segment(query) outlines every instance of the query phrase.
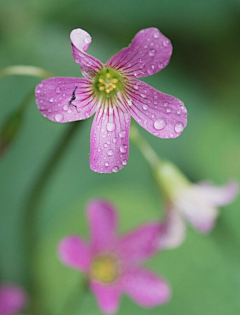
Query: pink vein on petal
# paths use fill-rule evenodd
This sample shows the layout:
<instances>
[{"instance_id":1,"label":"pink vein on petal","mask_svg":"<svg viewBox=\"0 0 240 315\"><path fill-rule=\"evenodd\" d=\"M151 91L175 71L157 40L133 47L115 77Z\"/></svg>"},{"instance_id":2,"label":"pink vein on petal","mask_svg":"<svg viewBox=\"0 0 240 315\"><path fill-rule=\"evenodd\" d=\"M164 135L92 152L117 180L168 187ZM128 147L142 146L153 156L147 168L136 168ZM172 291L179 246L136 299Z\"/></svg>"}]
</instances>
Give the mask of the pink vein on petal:
<instances>
[{"instance_id":1,"label":"pink vein on petal","mask_svg":"<svg viewBox=\"0 0 240 315\"><path fill-rule=\"evenodd\" d=\"M85 119L93 115L96 110L96 101L93 95L90 82L86 79L79 78L59 77L54 78L50 78L43 81L37 85L35 90L36 100L37 105L40 111L44 116L53 121L62 123L67 122Z\"/></svg>"},{"instance_id":2,"label":"pink vein on petal","mask_svg":"<svg viewBox=\"0 0 240 315\"><path fill-rule=\"evenodd\" d=\"M86 52L91 42L91 36L85 31L81 29L75 29L71 32L70 37L72 44L72 52L75 62L79 64L81 68L81 70L83 74L86 78L91 78L101 69L103 65L101 61L100 61L96 58L92 56L87 54Z\"/></svg>"},{"instance_id":3,"label":"pink vein on petal","mask_svg":"<svg viewBox=\"0 0 240 315\"><path fill-rule=\"evenodd\" d=\"M132 42L128 47L123 49L109 60L106 65L125 72L130 75L134 76L138 78L148 76L158 72L164 68L169 63L172 52L172 46L170 40L163 35L158 29L154 28L148 28L140 31L136 34Z\"/></svg>"}]
</instances>

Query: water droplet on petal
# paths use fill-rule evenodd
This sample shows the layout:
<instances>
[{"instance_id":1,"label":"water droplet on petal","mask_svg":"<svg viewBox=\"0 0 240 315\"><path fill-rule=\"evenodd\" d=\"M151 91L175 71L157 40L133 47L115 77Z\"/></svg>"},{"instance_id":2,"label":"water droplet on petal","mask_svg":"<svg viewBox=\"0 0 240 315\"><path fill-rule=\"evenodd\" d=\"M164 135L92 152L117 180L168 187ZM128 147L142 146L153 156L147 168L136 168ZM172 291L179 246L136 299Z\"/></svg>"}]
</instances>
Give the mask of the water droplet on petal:
<instances>
[{"instance_id":1,"label":"water droplet on petal","mask_svg":"<svg viewBox=\"0 0 240 315\"><path fill-rule=\"evenodd\" d=\"M115 173L119 171L119 167L118 166L114 166L112 169L112 172L116 172Z\"/></svg>"},{"instance_id":2,"label":"water droplet on petal","mask_svg":"<svg viewBox=\"0 0 240 315\"><path fill-rule=\"evenodd\" d=\"M120 131L119 136L121 137L119 138L124 138L126 135L126 131Z\"/></svg>"},{"instance_id":3,"label":"water droplet on petal","mask_svg":"<svg viewBox=\"0 0 240 315\"><path fill-rule=\"evenodd\" d=\"M45 106L41 106L40 109L43 110L45 109Z\"/></svg>"},{"instance_id":4,"label":"water droplet on petal","mask_svg":"<svg viewBox=\"0 0 240 315\"><path fill-rule=\"evenodd\" d=\"M127 160L125 159L122 161L122 165L126 165L127 164Z\"/></svg>"},{"instance_id":5,"label":"water droplet on petal","mask_svg":"<svg viewBox=\"0 0 240 315\"><path fill-rule=\"evenodd\" d=\"M42 91L39 89L35 91L37 92L36 93L38 94Z\"/></svg>"},{"instance_id":6,"label":"water droplet on petal","mask_svg":"<svg viewBox=\"0 0 240 315\"><path fill-rule=\"evenodd\" d=\"M67 111L68 109L68 105L64 105L63 108L63 110Z\"/></svg>"},{"instance_id":7,"label":"water droplet on petal","mask_svg":"<svg viewBox=\"0 0 240 315\"><path fill-rule=\"evenodd\" d=\"M176 123L175 128L174 128L177 133L181 133L182 132L184 128L183 124L179 122L180 123Z\"/></svg>"},{"instance_id":8,"label":"water droplet on petal","mask_svg":"<svg viewBox=\"0 0 240 315\"><path fill-rule=\"evenodd\" d=\"M159 38L160 34L157 30L155 33L154 31L154 38Z\"/></svg>"},{"instance_id":9,"label":"water droplet on petal","mask_svg":"<svg viewBox=\"0 0 240 315\"><path fill-rule=\"evenodd\" d=\"M107 162L105 162L105 166L108 167L109 165L109 163Z\"/></svg>"},{"instance_id":10,"label":"water droplet on petal","mask_svg":"<svg viewBox=\"0 0 240 315\"><path fill-rule=\"evenodd\" d=\"M126 153L127 151L127 145L121 145L120 148L120 152L122 153Z\"/></svg>"},{"instance_id":11,"label":"water droplet on petal","mask_svg":"<svg viewBox=\"0 0 240 315\"><path fill-rule=\"evenodd\" d=\"M149 56L154 56L156 53L155 49L151 49L150 51L149 49Z\"/></svg>"},{"instance_id":12,"label":"water droplet on petal","mask_svg":"<svg viewBox=\"0 0 240 315\"><path fill-rule=\"evenodd\" d=\"M148 105L143 105L143 110L148 110Z\"/></svg>"},{"instance_id":13,"label":"water droplet on petal","mask_svg":"<svg viewBox=\"0 0 240 315\"><path fill-rule=\"evenodd\" d=\"M172 111L171 108L167 108L166 111L168 113L170 113Z\"/></svg>"},{"instance_id":14,"label":"water droplet on petal","mask_svg":"<svg viewBox=\"0 0 240 315\"><path fill-rule=\"evenodd\" d=\"M38 85L41 89L43 87L43 83L41 83Z\"/></svg>"},{"instance_id":15,"label":"water droplet on petal","mask_svg":"<svg viewBox=\"0 0 240 315\"><path fill-rule=\"evenodd\" d=\"M154 65L150 65L152 66L148 67L147 71L149 75L150 75L154 74L155 70L154 72L155 66Z\"/></svg>"},{"instance_id":16,"label":"water droplet on petal","mask_svg":"<svg viewBox=\"0 0 240 315\"><path fill-rule=\"evenodd\" d=\"M56 93L60 93L61 92L61 88L59 87L56 88Z\"/></svg>"},{"instance_id":17,"label":"water droplet on petal","mask_svg":"<svg viewBox=\"0 0 240 315\"><path fill-rule=\"evenodd\" d=\"M54 98L52 96L49 100L50 103L53 103L54 102Z\"/></svg>"},{"instance_id":18,"label":"water droplet on petal","mask_svg":"<svg viewBox=\"0 0 240 315\"><path fill-rule=\"evenodd\" d=\"M56 122L62 122L64 117L63 114L59 113L55 115L55 118Z\"/></svg>"},{"instance_id":19,"label":"water droplet on petal","mask_svg":"<svg viewBox=\"0 0 240 315\"><path fill-rule=\"evenodd\" d=\"M108 144L106 143L104 143L104 147L107 148L108 146Z\"/></svg>"},{"instance_id":20,"label":"water droplet on petal","mask_svg":"<svg viewBox=\"0 0 240 315\"><path fill-rule=\"evenodd\" d=\"M113 150L108 150L107 154L109 155L107 156L112 156L113 154Z\"/></svg>"},{"instance_id":21,"label":"water droplet on petal","mask_svg":"<svg viewBox=\"0 0 240 315\"><path fill-rule=\"evenodd\" d=\"M115 123L111 122L107 123L106 129L110 132L114 131L115 129Z\"/></svg>"},{"instance_id":22,"label":"water droplet on petal","mask_svg":"<svg viewBox=\"0 0 240 315\"><path fill-rule=\"evenodd\" d=\"M154 128L158 130L164 129L166 125L166 123L165 119L157 119L154 123Z\"/></svg>"}]
</instances>

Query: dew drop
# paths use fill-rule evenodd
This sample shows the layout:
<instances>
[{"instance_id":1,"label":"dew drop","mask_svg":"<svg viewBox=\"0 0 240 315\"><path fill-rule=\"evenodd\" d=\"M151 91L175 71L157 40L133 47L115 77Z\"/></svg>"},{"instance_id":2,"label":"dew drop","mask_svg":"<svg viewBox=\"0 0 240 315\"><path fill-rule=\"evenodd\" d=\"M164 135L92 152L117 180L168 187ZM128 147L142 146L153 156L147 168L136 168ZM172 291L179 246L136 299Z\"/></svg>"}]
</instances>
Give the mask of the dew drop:
<instances>
[{"instance_id":1,"label":"dew drop","mask_svg":"<svg viewBox=\"0 0 240 315\"><path fill-rule=\"evenodd\" d=\"M117 138L113 138L112 142L113 140L113 143L115 143L117 142Z\"/></svg>"},{"instance_id":2,"label":"dew drop","mask_svg":"<svg viewBox=\"0 0 240 315\"><path fill-rule=\"evenodd\" d=\"M40 109L43 110L45 109L45 106L41 106Z\"/></svg>"},{"instance_id":3,"label":"dew drop","mask_svg":"<svg viewBox=\"0 0 240 315\"><path fill-rule=\"evenodd\" d=\"M39 89L35 91L37 92L36 93L38 94L42 91Z\"/></svg>"},{"instance_id":4,"label":"dew drop","mask_svg":"<svg viewBox=\"0 0 240 315\"><path fill-rule=\"evenodd\" d=\"M127 151L127 145L121 145L120 148L120 152L122 153L126 153Z\"/></svg>"},{"instance_id":5,"label":"dew drop","mask_svg":"<svg viewBox=\"0 0 240 315\"><path fill-rule=\"evenodd\" d=\"M178 123L176 123L175 128L174 128L177 133L181 133L183 131L184 127L182 123L180 122Z\"/></svg>"},{"instance_id":6,"label":"dew drop","mask_svg":"<svg viewBox=\"0 0 240 315\"><path fill-rule=\"evenodd\" d=\"M171 111L171 108L167 108L166 111L167 113L171 113L172 109Z\"/></svg>"},{"instance_id":7,"label":"dew drop","mask_svg":"<svg viewBox=\"0 0 240 315\"><path fill-rule=\"evenodd\" d=\"M150 51L149 49L149 56L155 56L156 52L155 49L151 49Z\"/></svg>"},{"instance_id":8,"label":"dew drop","mask_svg":"<svg viewBox=\"0 0 240 315\"><path fill-rule=\"evenodd\" d=\"M157 119L154 123L154 128L158 130L164 129L166 125L166 123L165 119Z\"/></svg>"},{"instance_id":9,"label":"dew drop","mask_svg":"<svg viewBox=\"0 0 240 315\"><path fill-rule=\"evenodd\" d=\"M41 89L43 87L43 83L41 83L38 85Z\"/></svg>"},{"instance_id":10,"label":"dew drop","mask_svg":"<svg viewBox=\"0 0 240 315\"><path fill-rule=\"evenodd\" d=\"M105 166L108 167L109 165L109 163L107 162L105 162Z\"/></svg>"},{"instance_id":11,"label":"dew drop","mask_svg":"<svg viewBox=\"0 0 240 315\"><path fill-rule=\"evenodd\" d=\"M50 103L53 103L54 102L54 98L52 96L49 100Z\"/></svg>"},{"instance_id":12,"label":"dew drop","mask_svg":"<svg viewBox=\"0 0 240 315\"><path fill-rule=\"evenodd\" d=\"M111 122L108 122L106 127L107 131L111 132L115 130L115 123Z\"/></svg>"},{"instance_id":13,"label":"dew drop","mask_svg":"<svg viewBox=\"0 0 240 315\"><path fill-rule=\"evenodd\" d=\"M169 44L171 42L167 39L163 41L163 44L166 48Z\"/></svg>"},{"instance_id":14,"label":"dew drop","mask_svg":"<svg viewBox=\"0 0 240 315\"><path fill-rule=\"evenodd\" d=\"M107 148L108 146L108 144L106 143L104 143L104 147Z\"/></svg>"},{"instance_id":15,"label":"dew drop","mask_svg":"<svg viewBox=\"0 0 240 315\"><path fill-rule=\"evenodd\" d=\"M125 138L126 134L126 131L120 131L119 135L121 139L122 138Z\"/></svg>"},{"instance_id":16,"label":"dew drop","mask_svg":"<svg viewBox=\"0 0 240 315\"><path fill-rule=\"evenodd\" d=\"M63 114L59 113L55 115L55 118L56 122L62 122L64 117Z\"/></svg>"},{"instance_id":17,"label":"dew drop","mask_svg":"<svg viewBox=\"0 0 240 315\"><path fill-rule=\"evenodd\" d=\"M154 38L159 38L160 35L158 31L154 32Z\"/></svg>"},{"instance_id":18,"label":"dew drop","mask_svg":"<svg viewBox=\"0 0 240 315\"><path fill-rule=\"evenodd\" d=\"M122 165L126 165L127 164L127 160L125 159L122 161Z\"/></svg>"},{"instance_id":19,"label":"dew drop","mask_svg":"<svg viewBox=\"0 0 240 315\"><path fill-rule=\"evenodd\" d=\"M67 111L68 109L68 105L64 105L63 108L63 110Z\"/></svg>"},{"instance_id":20,"label":"dew drop","mask_svg":"<svg viewBox=\"0 0 240 315\"><path fill-rule=\"evenodd\" d=\"M136 84L133 86L135 90L138 90L138 85Z\"/></svg>"},{"instance_id":21,"label":"dew drop","mask_svg":"<svg viewBox=\"0 0 240 315\"><path fill-rule=\"evenodd\" d=\"M154 72L155 66L154 65L150 65L152 66L148 67L147 71L149 75L150 75L154 74L155 70Z\"/></svg>"},{"instance_id":22,"label":"dew drop","mask_svg":"<svg viewBox=\"0 0 240 315\"><path fill-rule=\"evenodd\" d=\"M148 105L143 105L143 110L148 110Z\"/></svg>"},{"instance_id":23,"label":"dew drop","mask_svg":"<svg viewBox=\"0 0 240 315\"><path fill-rule=\"evenodd\" d=\"M112 156L113 154L113 150L108 150L107 154L109 155L107 156Z\"/></svg>"},{"instance_id":24,"label":"dew drop","mask_svg":"<svg viewBox=\"0 0 240 315\"><path fill-rule=\"evenodd\" d=\"M56 88L56 93L60 94L59 93L61 92L61 88L59 87Z\"/></svg>"},{"instance_id":25,"label":"dew drop","mask_svg":"<svg viewBox=\"0 0 240 315\"><path fill-rule=\"evenodd\" d=\"M115 173L119 171L119 167L118 166L114 166L112 169L112 172L116 172Z\"/></svg>"},{"instance_id":26,"label":"dew drop","mask_svg":"<svg viewBox=\"0 0 240 315\"><path fill-rule=\"evenodd\" d=\"M179 116L181 114L181 110L178 110L177 113Z\"/></svg>"}]
</instances>

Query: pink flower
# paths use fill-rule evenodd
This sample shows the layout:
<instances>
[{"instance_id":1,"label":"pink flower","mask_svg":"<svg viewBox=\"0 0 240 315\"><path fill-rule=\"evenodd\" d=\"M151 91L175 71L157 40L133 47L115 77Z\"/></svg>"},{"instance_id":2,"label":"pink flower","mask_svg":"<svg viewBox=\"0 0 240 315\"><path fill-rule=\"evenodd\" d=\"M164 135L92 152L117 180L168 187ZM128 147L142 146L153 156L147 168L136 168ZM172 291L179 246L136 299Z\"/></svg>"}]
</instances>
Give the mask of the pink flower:
<instances>
[{"instance_id":1,"label":"pink flower","mask_svg":"<svg viewBox=\"0 0 240 315\"><path fill-rule=\"evenodd\" d=\"M147 84L136 79L154 74L166 67L169 62L172 52L171 42L155 28L148 28L137 33L129 47L123 49L104 64L94 57L87 54L86 52L91 41L90 35L82 29L76 29L71 32L72 51L74 59L80 66L84 78L72 78L62 77L50 78L38 84L35 91L36 95L36 102L41 113L50 120L61 123L86 119L96 113L91 130L91 139L90 166L93 171L103 173L117 172L127 164L129 151L129 133L131 116L144 128L152 134L161 138L174 138L180 135L187 123L187 112L182 102L175 97L159 92Z\"/></svg>"},{"instance_id":2,"label":"pink flower","mask_svg":"<svg viewBox=\"0 0 240 315\"><path fill-rule=\"evenodd\" d=\"M0 287L0 315L11 315L19 313L26 305L27 301L27 297L25 291L21 288L15 285L9 284L1 284Z\"/></svg>"},{"instance_id":3,"label":"pink flower","mask_svg":"<svg viewBox=\"0 0 240 315\"><path fill-rule=\"evenodd\" d=\"M117 221L116 214L113 208L109 203L100 200L90 201L87 212L90 228L90 242L86 243L83 239L77 236L69 236L63 239L59 245L59 255L62 262L68 266L79 270L85 273L89 280L89 285L96 297L100 309L106 313L115 313L118 309L121 294L124 293L131 297L135 302L144 307L149 308L167 302L170 297L170 290L168 285L163 279L146 269L139 266L141 262L152 256L157 250L157 242L160 226L158 223L149 223L144 225L124 236L117 236Z\"/></svg>"},{"instance_id":4,"label":"pink flower","mask_svg":"<svg viewBox=\"0 0 240 315\"><path fill-rule=\"evenodd\" d=\"M239 193L239 185L237 181L231 181L222 186L216 186L210 182L201 182L197 184L193 184L172 164L167 162L160 165L158 171L156 171L156 178L164 192L166 197L167 213L166 224L164 224L166 241L163 237L160 240L160 247L175 247L181 244L185 237L185 232L186 228L185 221L189 222L196 230L202 233L209 233L214 228L219 212L217 207L227 205L235 200Z\"/></svg>"}]
</instances>

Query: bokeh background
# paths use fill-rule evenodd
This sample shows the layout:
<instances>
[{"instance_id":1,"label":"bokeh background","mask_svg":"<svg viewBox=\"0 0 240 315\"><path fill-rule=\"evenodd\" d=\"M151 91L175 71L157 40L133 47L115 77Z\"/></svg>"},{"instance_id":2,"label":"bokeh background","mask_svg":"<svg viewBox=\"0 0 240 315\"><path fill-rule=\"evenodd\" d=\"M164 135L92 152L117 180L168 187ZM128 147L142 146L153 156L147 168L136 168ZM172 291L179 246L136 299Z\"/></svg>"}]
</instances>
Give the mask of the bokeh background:
<instances>
[{"instance_id":1,"label":"bokeh background","mask_svg":"<svg viewBox=\"0 0 240 315\"><path fill-rule=\"evenodd\" d=\"M39 66L60 76L81 76L78 65L72 59L69 35L72 29L80 27L91 34L93 41L87 51L104 62L122 48L128 45L138 30L153 26L159 28L173 43L174 51L170 64L161 72L143 80L161 91L175 96L184 101L189 113L188 126L179 138L170 140L158 139L139 129L160 156L175 162L193 182L209 179L221 185L231 178L240 179L239 159L240 155L240 40L240 0L205 0L201 1L183 0L113 0L109 1L95 0L0 0L0 68L18 64ZM114 202L119 210L120 231L124 232L148 220L160 218L162 211L162 198L153 181L149 167L134 144L130 143L130 157L128 165L117 174L96 174L89 169L89 136L92 118L85 122L73 138L45 189L37 222L38 242L35 249L35 266L33 276L37 285L37 298L41 314L57 315L70 295L79 289L80 296L82 276L76 271L68 269L58 261L56 251L57 242L68 233L79 233L87 237L88 232L84 209L87 201L93 198L106 198ZM208 236L199 235L189 227L186 242L179 249L164 251L146 264L167 279L172 287L172 298L169 303L151 310L142 309L124 296L121 303L119 314L152 314L237 315L240 311L240 199L222 210L215 230ZM27 110L22 128L13 144L0 160L0 281L10 281L25 285L27 277L21 239L23 215L30 189L67 129L68 125L50 122L39 113L33 99ZM0 80L0 125L40 80L36 78L11 76ZM89 294L67 315L88 314L100 314L93 296Z\"/></svg>"}]
</instances>

